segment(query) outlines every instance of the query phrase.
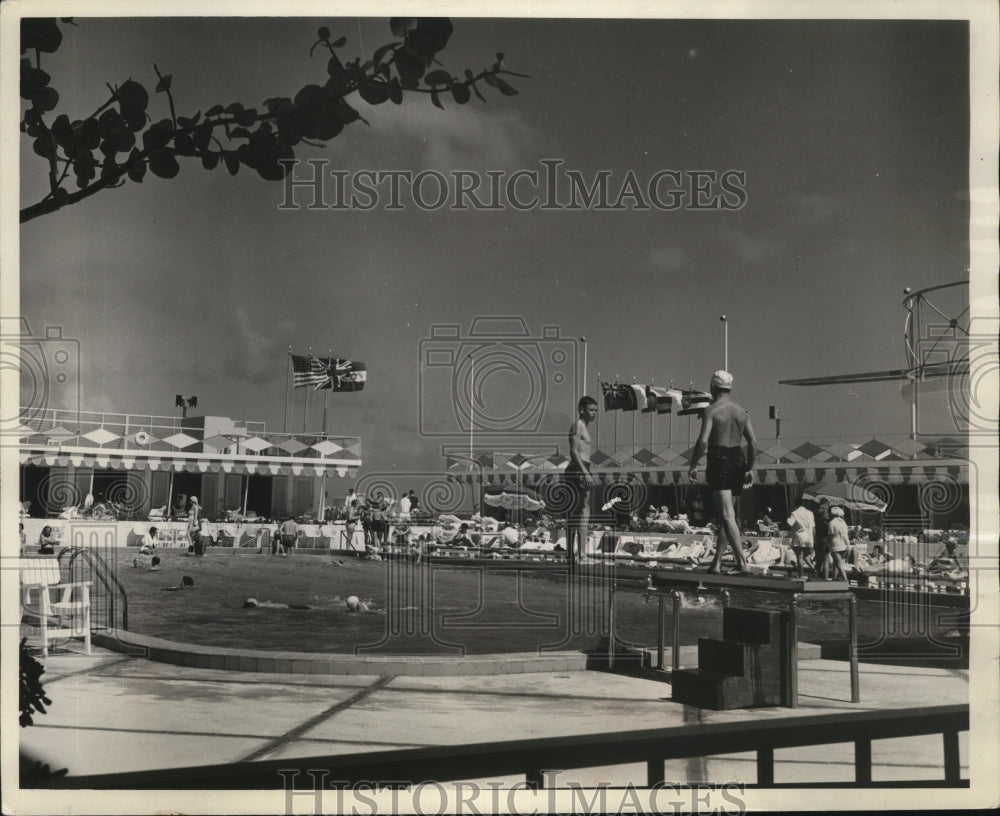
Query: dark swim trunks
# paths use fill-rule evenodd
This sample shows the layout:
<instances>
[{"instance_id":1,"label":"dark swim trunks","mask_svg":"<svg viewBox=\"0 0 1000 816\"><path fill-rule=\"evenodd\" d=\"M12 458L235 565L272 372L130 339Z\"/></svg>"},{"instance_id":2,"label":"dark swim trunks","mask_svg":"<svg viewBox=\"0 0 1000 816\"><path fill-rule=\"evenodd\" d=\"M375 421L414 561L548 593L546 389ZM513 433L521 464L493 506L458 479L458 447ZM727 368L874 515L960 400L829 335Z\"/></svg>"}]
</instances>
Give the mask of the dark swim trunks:
<instances>
[{"instance_id":1,"label":"dark swim trunks","mask_svg":"<svg viewBox=\"0 0 1000 816\"><path fill-rule=\"evenodd\" d=\"M590 493L585 471L571 465L564 472L564 480L569 492L569 506L565 509L568 514L575 514L582 510Z\"/></svg>"},{"instance_id":2,"label":"dark swim trunks","mask_svg":"<svg viewBox=\"0 0 1000 816\"><path fill-rule=\"evenodd\" d=\"M739 495L743 489L745 476L747 471L744 455L741 447L709 446L707 453L706 474L707 485L714 491L730 490L733 495Z\"/></svg>"}]
</instances>

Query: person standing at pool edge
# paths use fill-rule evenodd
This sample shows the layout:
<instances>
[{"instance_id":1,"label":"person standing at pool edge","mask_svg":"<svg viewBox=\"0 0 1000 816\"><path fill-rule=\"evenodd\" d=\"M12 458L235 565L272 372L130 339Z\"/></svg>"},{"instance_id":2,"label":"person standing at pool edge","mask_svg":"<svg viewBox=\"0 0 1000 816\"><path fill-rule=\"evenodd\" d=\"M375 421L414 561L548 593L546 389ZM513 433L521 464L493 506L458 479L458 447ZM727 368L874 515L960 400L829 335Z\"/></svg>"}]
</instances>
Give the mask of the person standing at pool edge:
<instances>
[{"instance_id":1,"label":"person standing at pool edge","mask_svg":"<svg viewBox=\"0 0 1000 816\"><path fill-rule=\"evenodd\" d=\"M714 559L708 571L717 574L721 573L721 563L727 541L732 548L738 572L746 572L746 561L742 552L740 532L736 520L734 500L752 480L752 473L757 451L757 443L747 411L730 398L733 378L729 372L720 369L713 374L710 387L713 402L703 411L701 431L693 452L689 472L690 481L695 482L697 464L707 447L706 482L712 491L718 527L718 539ZM745 458L741 445L743 438L748 442Z\"/></svg>"},{"instance_id":2,"label":"person standing at pool edge","mask_svg":"<svg viewBox=\"0 0 1000 816\"><path fill-rule=\"evenodd\" d=\"M590 472L591 438L589 432L589 424L596 418L598 409L597 401L589 396L582 396L578 403L578 417L569 431L569 462L565 471L565 479L570 493L571 505L568 511L567 542L567 558L570 566L575 565L577 558L585 552L588 532L591 490L597 483Z\"/></svg>"}]
</instances>

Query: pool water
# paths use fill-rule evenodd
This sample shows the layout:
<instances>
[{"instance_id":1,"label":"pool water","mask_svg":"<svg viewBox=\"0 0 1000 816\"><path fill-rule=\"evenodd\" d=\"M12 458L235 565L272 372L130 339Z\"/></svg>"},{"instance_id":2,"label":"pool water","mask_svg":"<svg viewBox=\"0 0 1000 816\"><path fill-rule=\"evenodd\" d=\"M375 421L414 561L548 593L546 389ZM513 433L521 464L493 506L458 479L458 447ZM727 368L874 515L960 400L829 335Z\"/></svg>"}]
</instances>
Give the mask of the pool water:
<instances>
[{"instance_id":1,"label":"pool water","mask_svg":"<svg viewBox=\"0 0 1000 816\"><path fill-rule=\"evenodd\" d=\"M597 650L606 648L607 582L590 576L571 579L564 570L541 571L383 562L297 553L287 558L212 550L202 559L179 552L161 551L161 569L134 568L124 556L117 573L128 594L129 630L181 642L258 650L416 655L507 653L543 650ZM955 625L943 610L862 600L858 602L858 637L862 652L897 651L904 641L928 653L951 653L956 642ZM658 603L642 595L620 592L615 594L616 636L631 644L656 647ZM799 603L798 639L833 646L847 642L847 601L827 604L805 601ZM694 645L699 637L721 637L721 605L716 595L699 599L686 595L682 610L681 643ZM755 608L785 608L772 596L733 590L731 604ZM368 611L349 611L345 600L352 595L361 600ZM192 589L178 589L185 575L194 579ZM667 645L670 641L671 611L666 603ZM267 605L245 609L249 597Z\"/></svg>"}]
</instances>

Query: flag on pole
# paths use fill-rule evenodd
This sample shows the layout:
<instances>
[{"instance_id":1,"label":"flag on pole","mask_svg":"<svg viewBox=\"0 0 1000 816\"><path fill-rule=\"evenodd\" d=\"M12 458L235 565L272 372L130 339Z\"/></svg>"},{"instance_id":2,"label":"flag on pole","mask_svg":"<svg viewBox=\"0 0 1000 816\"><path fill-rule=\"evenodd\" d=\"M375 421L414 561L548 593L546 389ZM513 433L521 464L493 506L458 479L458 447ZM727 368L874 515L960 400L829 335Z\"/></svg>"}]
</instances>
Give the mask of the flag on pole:
<instances>
[{"instance_id":1,"label":"flag on pole","mask_svg":"<svg viewBox=\"0 0 1000 816\"><path fill-rule=\"evenodd\" d=\"M601 383L604 405L606 411L620 410L635 410L635 396L632 388L618 383Z\"/></svg>"},{"instance_id":2,"label":"flag on pole","mask_svg":"<svg viewBox=\"0 0 1000 816\"><path fill-rule=\"evenodd\" d=\"M632 398L633 405L627 410L634 410L645 411L648 405L647 390L647 386L643 385L633 384L629 386L633 393Z\"/></svg>"},{"instance_id":3,"label":"flag on pole","mask_svg":"<svg viewBox=\"0 0 1000 816\"><path fill-rule=\"evenodd\" d=\"M315 357L292 354L293 382L293 388L307 387L311 385L318 388L328 381L329 377L325 366Z\"/></svg>"},{"instance_id":4,"label":"flag on pole","mask_svg":"<svg viewBox=\"0 0 1000 816\"><path fill-rule=\"evenodd\" d=\"M646 405L642 410L647 413L671 413L672 405L669 389L664 387L650 386L646 386Z\"/></svg>"},{"instance_id":5,"label":"flag on pole","mask_svg":"<svg viewBox=\"0 0 1000 816\"><path fill-rule=\"evenodd\" d=\"M682 393L682 403L683 409L677 412L678 416L694 414L701 414L704 410L712 401L711 394L695 389L685 389Z\"/></svg>"},{"instance_id":6,"label":"flag on pole","mask_svg":"<svg viewBox=\"0 0 1000 816\"><path fill-rule=\"evenodd\" d=\"M316 390L329 389L336 392L343 391L359 391L363 389L367 379L366 365L361 362L332 357L324 358L319 361L326 372L326 378L324 382L316 386Z\"/></svg>"}]
</instances>

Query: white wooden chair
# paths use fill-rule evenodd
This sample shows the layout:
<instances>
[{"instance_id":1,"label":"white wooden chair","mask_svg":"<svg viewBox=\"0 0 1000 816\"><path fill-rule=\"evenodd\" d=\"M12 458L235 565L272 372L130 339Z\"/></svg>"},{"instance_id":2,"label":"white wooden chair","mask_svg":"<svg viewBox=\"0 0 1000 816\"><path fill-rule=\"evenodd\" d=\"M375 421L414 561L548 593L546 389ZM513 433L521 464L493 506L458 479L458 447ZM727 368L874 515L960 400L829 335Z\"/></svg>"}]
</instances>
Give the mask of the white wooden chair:
<instances>
[{"instance_id":1,"label":"white wooden chair","mask_svg":"<svg viewBox=\"0 0 1000 816\"><path fill-rule=\"evenodd\" d=\"M90 581L62 583L58 559L51 557L21 557L19 561L21 590L22 622L37 632L41 640L42 656L48 656L48 642L58 638L83 637L87 655L91 653L91 622ZM54 601L52 596L54 590L58 593Z\"/></svg>"}]
</instances>

